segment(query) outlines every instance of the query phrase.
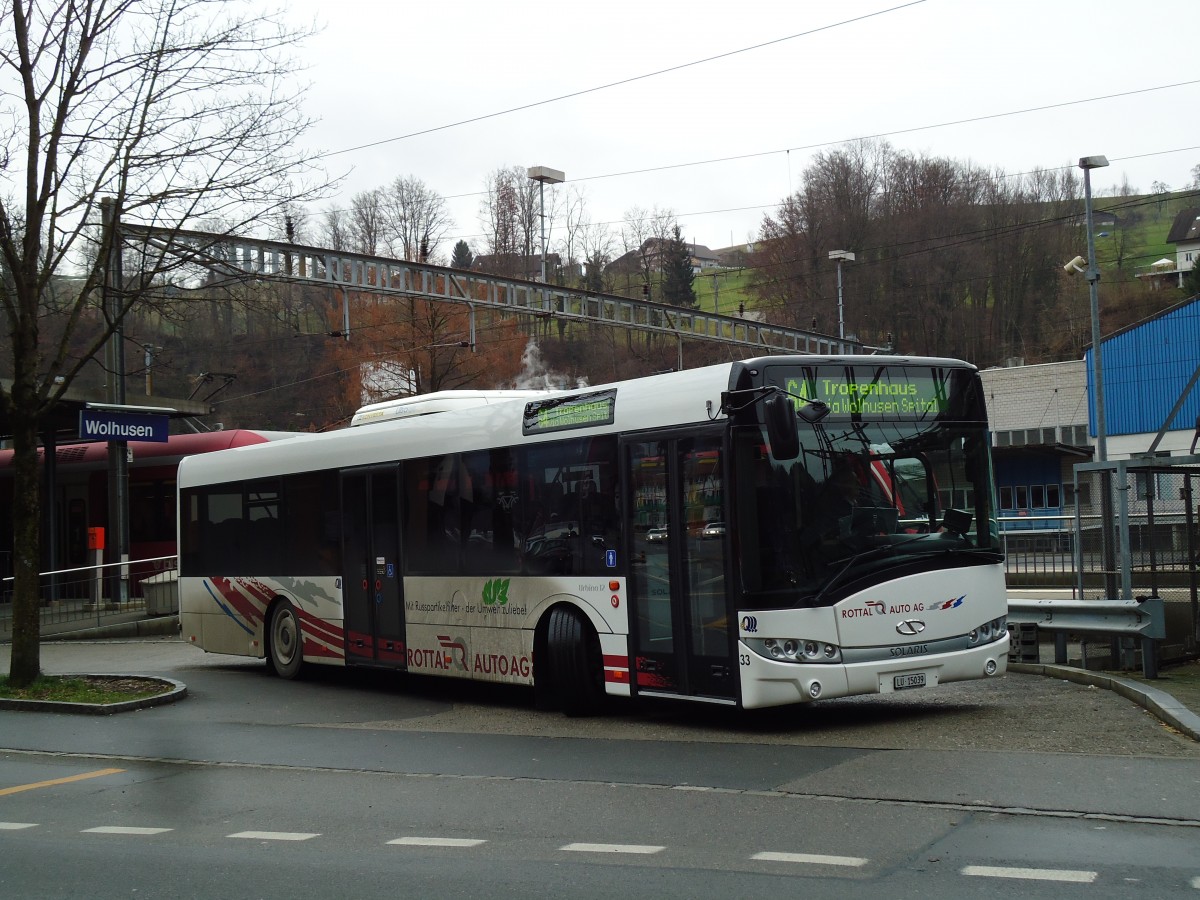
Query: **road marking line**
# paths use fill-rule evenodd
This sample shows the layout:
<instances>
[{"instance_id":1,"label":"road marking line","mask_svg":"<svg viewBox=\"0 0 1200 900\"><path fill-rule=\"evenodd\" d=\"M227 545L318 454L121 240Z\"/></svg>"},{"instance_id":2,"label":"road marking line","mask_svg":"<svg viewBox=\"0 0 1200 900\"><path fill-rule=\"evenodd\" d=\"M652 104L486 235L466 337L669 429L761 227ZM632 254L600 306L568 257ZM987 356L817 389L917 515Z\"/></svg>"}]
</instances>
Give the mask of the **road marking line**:
<instances>
[{"instance_id":1,"label":"road marking line","mask_svg":"<svg viewBox=\"0 0 1200 900\"><path fill-rule=\"evenodd\" d=\"M1191 886L1196 889L1200 890L1200 876L1196 876L1191 881Z\"/></svg>"},{"instance_id":2,"label":"road marking line","mask_svg":"<svg viewBox=\"0 0 1200 900\"><path fill-rule=\"evenodd\" d=\"M386 842L390 845L424 846L429 847L474 847L484 844L487 840L479 839L451 838L421 837L404 837Z\"/></svg>"},{"instance_id":3,"label":"road marking line","mask_svg":"<svg viewBox=\"0 0 1200 900\"><path fill-rule=\"evenodd\" d=\"M31 790L76 782L98 777L121 773L126 770L115 768L109 768L62 778L16 786L0 789L0 796L5 796Z\"/></svg>"},{"instance_id":4,"label":"road marking line","mask_svg":"<svg viewBox=\"0 0 1200 900\"><path fill-rule=\"evenodd\" d=\"M1041 869L1014 867L968 866L960 870L961 874L971 876L1079 883L1093 883L1098 874L1092 871Z\"/></svg>"},{"instance_id":5,"label":"road marking line","mask_svg":"<svg viewBox=\"0 0 1200 900\"><path fill-rule=\"evenodd\" d=\"M297 833L262 831L247 831L226 835L229 838L287 841L304 841L320 836L320 833Z\"/></svg>"},{"instance_id":6,"label":"road marking line","mask_svg":"<svg viewBox=\"0 0 1200 900\"><path fill-rule=\"evenodd\" d=\"M763 851L755 854L750 858L756 860L807 864L858 867L868 864L869 860L865 858L812 854Z\"/></svg>"},{"instance_id":7,"label":"road marking line","mask_svg":"<svg viewBox=\"0 0 1200 900\"><path fill-rule=\"evenodd\" d=\"M665 850L665 846L592 843L571 843L559 848L561 851L603 853L630 854L640 854L647 855L659 853Z\"/></svg>"},{"instance_id":8,"label":"road marking line","mask_svg":"<svg viewBox=\"0 0 1200 900\"><path fill-rule=\"evenodd\" d=\"M0 830L20 830L37 827L36 823L0 822Z\"/></svg>"},{"instance_id":9,"label":"road marking line","mask_svg":"<svg viewBox=\"0 0 1200 900\"><path fill-rule=\"evenodd\" d=\"M156 835L174 830L173 828L155 827L120 826L100 826L92 828L86 829L80 833L122 834L127 835Z\"/></svg>"}]
</instances>

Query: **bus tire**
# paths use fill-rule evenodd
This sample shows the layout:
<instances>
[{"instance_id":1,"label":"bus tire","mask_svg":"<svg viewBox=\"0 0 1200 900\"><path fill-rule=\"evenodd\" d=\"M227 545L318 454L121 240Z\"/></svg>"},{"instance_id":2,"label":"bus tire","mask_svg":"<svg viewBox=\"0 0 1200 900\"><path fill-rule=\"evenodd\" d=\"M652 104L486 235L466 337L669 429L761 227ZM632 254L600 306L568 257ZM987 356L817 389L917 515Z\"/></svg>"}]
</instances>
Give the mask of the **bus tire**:
<instances>
[{"instance_id":1,"label":"bus tire","mask_svg":"<svg viewBox=\"0 0 1200 900\"><path fill-rule=\"evenodd\" d=\"M547 632L547 648L550 666L550 686L559 707L567 715L572 717L593 715L600 711L605 696L599 639L591 625L578 610L568 606L561 606L551 610Z\"/></svg>"},{"instance_id":2,"label":"bus tire","mask_svg":"<svg viewBox=\"0 0 1200 900\"><path fill-rule=\"evenodd\" d=\"M275 675L285 679L295 679L300 673L303 661L302 637L299 618L294 607L287 600L280 600L272 609L268 622L267 635L267 665Z\"/></svg>"}]
</instances>

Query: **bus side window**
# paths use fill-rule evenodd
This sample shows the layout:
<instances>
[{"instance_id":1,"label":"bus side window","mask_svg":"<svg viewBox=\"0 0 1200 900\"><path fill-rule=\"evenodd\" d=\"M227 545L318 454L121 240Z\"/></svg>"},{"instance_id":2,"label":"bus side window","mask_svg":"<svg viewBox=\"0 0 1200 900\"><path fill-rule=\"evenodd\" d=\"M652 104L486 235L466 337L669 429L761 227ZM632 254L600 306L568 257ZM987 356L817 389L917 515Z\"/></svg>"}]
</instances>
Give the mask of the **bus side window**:
<instances>
[{"instance_id":1,"label":"bus side window","mask_svg":"<svg viewBox=\"0 0 1200 900\"><path fill-rule=\"evenodd\" d=\"M463 546L463 571L469 574L513 573L518 567L513 524L513 508L516 502L515 488L517 475L510 453L502 449L464 454L462 458L460 488Z\"/></svg>"},{"instance_id":2,"label":"bus side window","mask_svg":"<svg viewBox=\"0 0 1200 900\"><path fill-rule=\"evenodd\" d=\"M404 466L407 484L405 509L404 552L406 571L415 574L450 574L459 571L460 516L458 481L458 454L447 455L411 461Z\"/></svg>"}]
</instances>

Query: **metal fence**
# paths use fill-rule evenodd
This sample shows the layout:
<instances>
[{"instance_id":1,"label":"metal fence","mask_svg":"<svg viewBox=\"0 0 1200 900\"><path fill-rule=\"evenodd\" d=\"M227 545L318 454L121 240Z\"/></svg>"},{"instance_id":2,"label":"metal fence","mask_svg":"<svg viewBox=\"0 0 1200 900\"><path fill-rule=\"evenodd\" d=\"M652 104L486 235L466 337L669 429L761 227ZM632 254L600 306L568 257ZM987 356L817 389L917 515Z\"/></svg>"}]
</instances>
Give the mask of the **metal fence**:
<instances>
[{"instance_id":1,"label":"metal fence","mask_svg":"<svg viewBox=\"0 0 1200 900\"><path fill-rule=\"evenodd\" d=\"M1023 589L1069 589L1074 599L1132 602L1144 597L1162 598L1168 610L1168 641L1194 654L1200 641L1200 483L1200 457L1153 457L1077 465L1072 495L1080 502L1072 516L1004 516L1000 521L1009 587Z\"/></svg>"},{"instance_id":2,"label":"metal fence","mask_svg":"<svg viewBox=\"0 0 1200 900\"><path fill-rule=\"evenodd\" d=\"M127 562L41 572L40 607L41 633L46 636L130 621L174 611L170 601L164 603L161 594L174 588L174 583L156 584L158 575L169 575L175 568L176 558L174 555ZM12 575L6 572L0 579L0 641L12 638Z\"/></svg>"}]
</instances>

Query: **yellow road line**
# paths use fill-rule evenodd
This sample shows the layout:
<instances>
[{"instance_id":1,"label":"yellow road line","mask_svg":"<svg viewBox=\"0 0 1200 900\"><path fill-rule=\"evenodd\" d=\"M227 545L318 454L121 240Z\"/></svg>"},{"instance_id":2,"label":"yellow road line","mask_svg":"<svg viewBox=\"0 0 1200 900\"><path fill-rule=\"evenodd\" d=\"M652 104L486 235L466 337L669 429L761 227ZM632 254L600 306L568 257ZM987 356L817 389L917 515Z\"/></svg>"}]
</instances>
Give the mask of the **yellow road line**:
<instances>
[{"instance_id":1,"label":"yellow road line","mask_svg":"<svg viewBox=\"0 0 1200 900\"><path fill-rule=\"evenodd\" d=\"M98 777L121 773L126 770L115 768L108 768L62 778L16 786L0 789L0 796L3 796L36 789L70 783Z\"/></svg>"}]
</instances>

